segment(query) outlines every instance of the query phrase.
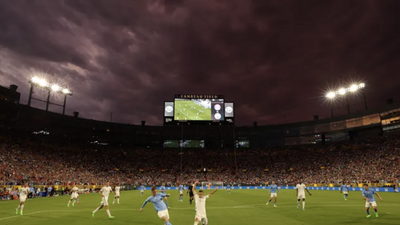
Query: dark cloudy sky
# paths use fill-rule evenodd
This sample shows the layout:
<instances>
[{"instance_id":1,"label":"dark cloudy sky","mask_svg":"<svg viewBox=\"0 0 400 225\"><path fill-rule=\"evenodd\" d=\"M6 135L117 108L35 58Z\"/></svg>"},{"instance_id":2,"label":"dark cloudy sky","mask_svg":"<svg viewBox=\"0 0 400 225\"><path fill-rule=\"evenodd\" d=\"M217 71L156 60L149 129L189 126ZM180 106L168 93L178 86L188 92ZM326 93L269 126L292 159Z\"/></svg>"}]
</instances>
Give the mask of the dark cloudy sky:
<instances>
[{"instance_id":1,"label":"dark cloudy sky","mask_svg":"<svg viewBox=\"0 0 400 225\"><path fill-rule=\"evenodd\" d=\"M141 119L152 125L162 125L163 105L164 100L172 100L175 93L190 93L223 94L227 100L235 102L236 108L237 124L242 125L257 121L261 124L283 123L285 114L288 122L310 120L315 113L323 117L330 117L330 107L323 97L327 88L340 86L351 81L365 81L368 88L367 96L370 107L375 107L385 104L387 97L400 101L400 0L356 0L310 1L262 0L258 1L242 0L69 0L0 0L0 85L7 86L12 83L17 84L22 95L22 103L27 104L30 75L40 72L49 74L48 80L68 83L75 93L67 102L67 114L78 111L82 117L108 121L112 111L116 122L140 124ZM362 97L352 98L353 110L362 110ZM51 107L52 111L61 112L61 108ZM343 113L343 108L338 108L337 113ZM45 107L36 102L35 107ZM61 101L57 96L53 101ZM44 94L39 92L35 95L40 96Z\"/></svg>"}]
</instances>

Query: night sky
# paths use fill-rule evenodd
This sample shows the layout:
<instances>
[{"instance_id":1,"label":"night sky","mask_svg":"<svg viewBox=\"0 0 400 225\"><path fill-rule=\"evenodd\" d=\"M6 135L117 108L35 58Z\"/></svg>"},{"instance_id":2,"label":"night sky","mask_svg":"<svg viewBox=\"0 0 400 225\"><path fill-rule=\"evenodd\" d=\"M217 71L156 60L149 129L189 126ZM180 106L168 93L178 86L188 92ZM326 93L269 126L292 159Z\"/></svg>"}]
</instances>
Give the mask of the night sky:
<instances>
[{"instance_id":1,"label":"night sky","mask_svg":"<svg viewBox=\"0 0 400 225\"><path fill-rule=\"evenodd\" d=\"M29 88L28 80L33 74L46 73L50 81L68 84L75 94L67 101L67 114L72 115L72 111L79 111L81 117L99 120L109 120L111 111L115 122L139 124L142 119L150 125L161 125L163 118L163 102L173 100L174 94L223 94L227 101L234 101L236 108L236 120L238 125L251 125L254 120L260 125L284 123L284 114L287 122L310 120L317 114L322 118L330 117L330 103L325 101L324 94L330 88L336 88L354 81L366 82L368 103L371 108L384 105L389 97L400 102L400 1L396 0L350 0L317 1L293 0L258 1L242 0L169 0L161 1L119 0L24 0L0 0L0 85L18 84L22 97L21 103L27 104ZM362 95L350 99L353 111L363 110ZM344 114L346 109L337 104L334 111L338 114ZM45 97L45 92L40 90L35 93L36 97ZM45 108L44 104L35 101L34 107ZM61 113L61 108L53 106L49 110ZM55 96L52 101L62 103L61 96Z\"/></svg>"}]
</instances>

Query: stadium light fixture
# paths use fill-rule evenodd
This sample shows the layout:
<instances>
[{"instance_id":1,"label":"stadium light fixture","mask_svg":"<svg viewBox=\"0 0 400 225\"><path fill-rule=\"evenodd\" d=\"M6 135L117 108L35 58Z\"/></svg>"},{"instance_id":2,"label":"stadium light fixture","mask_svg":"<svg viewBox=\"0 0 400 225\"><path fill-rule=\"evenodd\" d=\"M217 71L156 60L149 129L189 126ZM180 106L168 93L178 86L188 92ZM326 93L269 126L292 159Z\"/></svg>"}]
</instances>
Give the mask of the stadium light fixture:
<instances>
[{"instance_id":1,"label":"stadium light fixture","mask_svg":"<svg viewBox=\"0 0 400 225\"><path fill-rule=\"evenodd\" d=\"M63 114L65 114L66 100L66 99L68 95L72 95L72 91L69 88L60 86L59 84L53 83L48 82L46 79L38 76L34 76L28 81L32 84L31 85L28 102L28 106L32 105L31 104L31 99L34 99L40 101L46 102L46 111L48 111L49 104L57 105L63 107ZM41 100L42 99L37 99L32 97L34 85L35 86L42 88L49 90L48 91L47 101ZM51 103L50 100L50 96L51 92L56 93L63 94L64 96L64 103L63 105Z\"/></svg>"},{"instance_id":2,"label":"stadium light fixture","mask_svg":"<svg viewBox=\"0 0 400 225\"><path fill-rule=\"evenodd\" d=\"M327 93L326 97L330 99L332 99L336 97L336 93L334 92L331 92Z\"/></svg>"},{"instance_id":3,"label":"stadium light fixture","mask_svg":"<svg viewBox=\"0 0 400 225\"><path fill-rule=\"evenodd\" d=\"M362 89L364 89L366 85L363 83L355 84L353 83L350 87L346 88L342 87L335 91L331 91L326 94L325 97L330 100L333 100L339 96L343 97L347 95L349 93L355 93ZM368 110L366 98L365 93L365 91L363 91L365 107L366 110ZM350 107L348 102L348 98L346 98L347 104L348 112L350 115ZM331 112L333 118L333 109L331 109Z\"/></svg>"},{"instance_id":4,"label":"stadium light fixture","mask_svg":"<svg viewBox=\"0 0 400 225\"><path fill-rule=\"evenodd\" d=\"M350 92L354 92L358 90L359 86L355 84L351 85L351 87L349 89Z\"/></svg>"},{"instance_id":5,"label":"stadium light fixture","mask_svg":"<svg viewBox=\"0 0 400 225\"><path fill-rule=\"evenodd\" d=\"M54 84L51 86L51 90L55 92L57 92L61 89L60 86L56 85L58 84Z\"/></svg>"},{"instance_id":6,"label":"stadium light fixture","mask_svg":"<svg viewBox=\"0 0 400 225\"><path fill-rule=\"evenodd\" d=\"M63 93L67 95L67 94L71 94L71 91L68 89L66 88L62 90Z\"/></svg>"},{"instance_id":7,"label":"stadium light fixture","mask_svg":"<svg viewBox=\"0 0 400 225\"><path fill-rule=\"evenodd\" d=\"M38 83L42 80L41 79L35 76L36 77L32 77L31 79L31 83L32 82L36 84L40 84Z\"/></svg>"},{"instance_id":8,"label":"stadium light fixture","mask_svg":"<svg viewBox=\"0 0 400 225\"><path fill-rule=\"evenodd\" d=\"M340 96L344 96L348 93L350 92L351 93L357 92L359 90L365 88L365 83L361 83L359 84L352 84L350 87L346 88L342 87L335 91L331 91L326 94L326 98L331 99L333 99L339 95Z\"/></svg>"},{"instance_id":9,"label":"stadium light fixture","mask_svg":"<svg viewBox=\"0 0 400 225\"><path fill-rule=\"evenodd\" d=\"M341 88L338 90L338 94L343 95L345 95L347 91L345 88Z\"/></svg>"}]
</instances>

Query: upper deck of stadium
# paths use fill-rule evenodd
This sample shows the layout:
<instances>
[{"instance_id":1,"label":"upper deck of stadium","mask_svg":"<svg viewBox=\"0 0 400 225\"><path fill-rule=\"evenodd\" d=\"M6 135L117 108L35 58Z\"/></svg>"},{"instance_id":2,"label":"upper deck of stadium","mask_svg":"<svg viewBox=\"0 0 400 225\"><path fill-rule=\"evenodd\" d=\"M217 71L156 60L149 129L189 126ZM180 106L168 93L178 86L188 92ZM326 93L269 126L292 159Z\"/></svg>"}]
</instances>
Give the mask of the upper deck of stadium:
<instances>
[{"instance_id":1,"label":"upper deck of stadium","mask_svg":"<svg viewBox=\"0 0 400 225\"><path fill-rule=\"evenodd\" d=\"M205 140L206 146L210 148L227 147L233 147L235 140L249 140L251 148L263 148L267 146L310 144L361 139L377 137L385 132L393 131L400 128L400 103L388 104L375 109L332 118L285 124L258 126L240 126L215 124L210 126L206 125L152 126L114 123L82 118L75 116L68 116L33 108L3 99L0 103L0 126L10 134L24 136L44 131L54 139L68 139L68 141L87 142L95 140L111 144L130 145L140 147L163 147L163 140L178 140L182 138L186 140Z\"/></svg>"}]
</instances>

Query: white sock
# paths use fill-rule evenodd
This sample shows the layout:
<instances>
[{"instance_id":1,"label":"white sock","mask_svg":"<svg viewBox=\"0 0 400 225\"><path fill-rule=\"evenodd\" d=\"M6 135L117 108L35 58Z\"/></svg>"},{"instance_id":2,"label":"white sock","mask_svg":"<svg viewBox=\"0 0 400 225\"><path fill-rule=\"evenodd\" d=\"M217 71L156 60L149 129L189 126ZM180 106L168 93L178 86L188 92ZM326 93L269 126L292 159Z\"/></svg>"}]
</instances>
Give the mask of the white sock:
<instances>
[{"instance_id":1,"label":"white sock","mask_svg":"<svg viewBox=\"0 0 400 225\"><path fill-rule=\"evenodd\" d=\"M118 197L117 202L119 205L119 199Z\"/></svg>"},{"instance_id":2,"label":"white sock","mask_svg":"<svg viewBox=\"0 0 400 225\"><path fill-rule=\"evenodd\" d=\"M74 199L72 203L73 204L75 204L76 200Z\"/></svg>"},{"instance_id":3,"label":"white sock","mask_svg":"<svg viewBox=\"0 0 400 225\"><path fill-rule=\"evenodd\" d=\"M17 210L20 209L21 205L18 205Z\"/></svg>"},{"instance_id":4,"label":"white sock","mask_svg":"<svg viewBox=\"0 0 400 225\"><path fill-rule=\"evenodd\" d=\"M305 201L303 201L303 208L305 208Z\"/></svg>"},{"instance_id":5,"label":"white sock","mask_svg":"<svg viewBox=\"0 0 400 225\"><path fill-rule=\"evenodd\" d=\"M99 212L100 207L99 207L94 211L95 214L98 210Z\"/></svg>"},{"instance_id":6,"label":"white sock","mask_svg":"<svg viewBox=\"0 0 400 225\"><path fill-rule=\"evenodd\" d=\"M22 205L21 208L21 212L23 212L24 205Z\"/></svg>"},{"instance_id":7,"label":"white sock","mask_svg":"<svg viewBox=\"0 0 400 225\"><path fill-rule=\"evenodd\" d=\"M69 206L71 202L71 200L69 200L67 205Z\"/></svg>"},{"instance_id":8,"label":"white sock","mask_svg":"<svg viewBox=\"0 0 400 225\"><path fill-rule=\"evenodd\" d=\"M106 211L109 217L111 217L111 215L109 209L106 210Z\"/></svg>"}]
</instances>

